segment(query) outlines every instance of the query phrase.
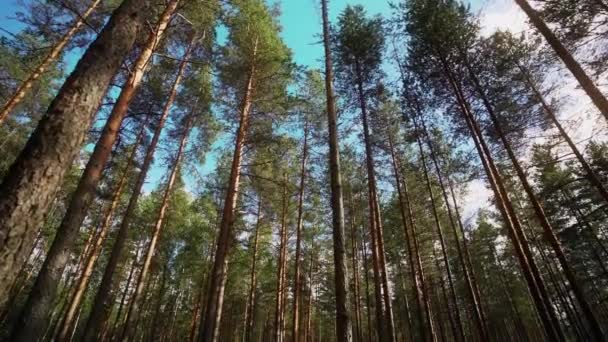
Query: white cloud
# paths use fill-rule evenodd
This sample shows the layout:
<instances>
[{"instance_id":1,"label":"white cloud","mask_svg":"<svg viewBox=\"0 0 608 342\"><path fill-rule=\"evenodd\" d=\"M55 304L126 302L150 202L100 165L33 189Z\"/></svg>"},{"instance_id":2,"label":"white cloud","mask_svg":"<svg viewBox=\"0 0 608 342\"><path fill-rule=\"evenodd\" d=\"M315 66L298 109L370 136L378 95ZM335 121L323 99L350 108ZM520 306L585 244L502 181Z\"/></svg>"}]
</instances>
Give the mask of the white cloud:
<instances>
[{"instance_id":1,"label":"white cloud","mask_svg":"<svg viewBox=\"0 0 608 342\"><path fill-rule=\"evenodd\" d=\"M482 29L481 31L482 35L487 36L491 35L495 30L509 30L515 33L522 32L527 28L525 15L518 7L513 0L489 0L477 6L471 5L474 9L479 11L480 22Z\"/></svg>"}]
</instances>

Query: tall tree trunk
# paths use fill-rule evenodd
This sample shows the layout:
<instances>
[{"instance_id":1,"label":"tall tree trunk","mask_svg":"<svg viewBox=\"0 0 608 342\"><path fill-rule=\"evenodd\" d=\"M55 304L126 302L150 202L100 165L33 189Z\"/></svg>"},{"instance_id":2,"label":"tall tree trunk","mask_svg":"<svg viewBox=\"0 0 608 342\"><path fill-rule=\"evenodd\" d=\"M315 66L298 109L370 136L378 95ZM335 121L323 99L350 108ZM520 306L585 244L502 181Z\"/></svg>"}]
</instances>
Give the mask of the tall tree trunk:
<instances>
[{"instance_id":1,"label":"tall tree trunk","mask_svg":"<svg viewBox=\"0 0 608 342\"><path fill-rule=\"evenodd\" d=\"M572 55L559 39L546 24L535 9L534 10L527 0L514 0L526 14L535 28L543 35L547 42L553 49L557 55L564 63L590 98L594 104L604 117L608 120L608 100Z\"/></svg>"},{"instance_id":2,"label":"tall tree trunk","mask_svg":"<svg viewBox=\"0 0 608 342\"><path fill-rule=\"evenodd\" d=\"M304 337L304 342L307 342L312 340L310 336L312 321L312 313L314 284L313 279L313 272L314 254L312 250L312 245L311 247L310 254L309 277L308 276L309 282L309 292L307 308L306 321L305 329L303 333Z\"/></svg>"},{"instance_id":3,"label":"tall tree trunk","mask_svg":"<svg viewBox=\"0 0 608 342\"><path fill-rule=\"evenodd\" d=\"M68 30L55 44L41 62L27 77L18 87L12 95L4 105L0 111L0 124L2 124L19 103L23 100L32 86L42 75L50 65L56 61L65 47L71 39L82 27L85 23L87 19L101 2L101 0L94 0L84 12L76 17L77 18Z\"/></svg>"},{"instance_id":4,"label":"tall tree trunk","mask_svg":"<svg viewBox=\"0 0 608 342\"><path fill-rule=\"evenodd\" d=\"M79 229L95 196L95 190L101 178L106 163L110 156L114 144L119 134L119 129L144 74L151 55L167 27L171 17L177 6L178 0L173 0L162 14L155 30L150 36L135 65L134 71L126 82L89 160L77 187L73 194L62 222L58 229L48 254L35 282L22 313L18 324L12 336L17 340L22 336L27 340L31 340L33 336L31 332L39 330L33 327L44 325L61 276L77 237Z\"/></svg>"},{"instance_id":5,"label":"tall tree trunk","mask_svg":"<svg viewBox=\"0 0 608 342\"><path fill-rule=\"evenodd\" d=\"M245 142L254 93L255 65L251 65L240 109L240 121L235 141L235 145L228 187L225 198L214 260L210 281L207 300L203 321L200 327L199 340L206 342L216 342L219 332L219 323L222 313L224 289L227 275L228 257L236 207L240 182L240 173L242 160L243 146ZM257 54L257 37L252 57L254 61Z\"/></svg>"},{"instance_id":6,"label":"tall tree trunk","mask_svg":"<svg viewBox=\"0 0 608 342\"><path fill-rule=\"evenodd\" d=\"M376 286L377 314L376 320L381 341L394 341L394 322L392 314L391 299L388 284L386 265L384 258L385 252L383 246L381 215L379 208L374 161L372 149L366 104L360 65L357 62L355 71L357 76L356 86L363 125L363 127L368 183L370 222L370 230L372 234L372 254L374 265L374 281Z\"/></svg>"},{"instance_id":7,"label":"tall tree trunk","mask_svg":"<svg viewBox=\"0 0 608 342\"><path fill-rule=\"evenodd\" d=\"M127 312L127 317L121 340L133 340L135 331L135 321L139 313L140 300L148 275L152 259L156 251L156 247L158 243L166 214L170 204L170 199L175 181L177 178L181 162L183 158L194 117L194 113L190 113L187 119L176 156L162 200L151 239L146 252L143 265L137 281L135 291L132 299L132 303ZM173 90L175 91L180 80L176 79ZM184 56L184 61L188 59L188 56ZM173 95L168 102L172 102ZM181 78L181 71L178 77Z\"/></svg>"},{"instance_id":8,"label":"tall tree trunk","mask_svg":"<svg viewBox=\"0 0 608 342\"><path fill-rule=\"evenodd\" d=\"M559 121L555 112L547 102L525 67L518 63L516 64L524 76L526 82L541 104L543 110L558 130L561 136L566 142L581 165L586 174L586 177L590 183L594 185L604 200L608 203L608 191L595 171L591 167L578 148Z\"/></svg>"},{"instance_id":9,"label":"tall tree trunk","mask_svg":"<svg viewBox=\"0 0 608 342\"><path fill-rule=\"evenodd\" d=\"M130 265L127 279L125 283L125 288L123 292L115 318L111 328L110 329L110 340L112 340L116 331L117 330L121 315L126 304L127 297L136 268L139 257L140 248L137 248L136 252Z\"/></svg>"},{"instance_id":10,"label":"tall tree trunk","mask_svg":"<svg viewBox=\"0 0 608 342\"><path fill-rule=\"evenodd\" d=\"M362 342L361 316L360 295L359 270L358 253L358 246L356 224L356 216L353 203L352 192L352 186L349 195L349 202L351 245L351 258L353 270L353 300L355 308L355 340L358 342Z\"/></svg>"},{"instance_id":11,"label":"tall tree trunk","mask_svg":"<svg viewBox=\"0 0 608 342\"><path fill-rule=\"evenodd\" d=\"M439 240L446 270L450 294L454 307L454 316L453 334L455 339L461 341L465 341L464 331L454 284L452 272L447 252L447 248L439 215L436 201L432 183L428 172L428 168L426 162L426 157L424 152L420 135L423 132L419 130L415 116L413 119L417 133L416 134L416 138L421 160L424 177L426 181L426 185L430 200L437 233ZM449 306L449 301L445 301L448 308L448 314L452 316L452 311ZM457 239L455 243L459 243Z\"/></svg>"},{"instance_id":12,"label":"tall tree trunk","mask_svg":"<svg viewBox=\"0 0 608 342\"><path fill-rule=\"evenodd\" d=\"M513 245L529 289L543 323L543 327L549 338L556 341L564 341L564 338L543 281L528 244L527 238L523 232L522 228L498 171L476 121L469 109L470 107L464 95L460 86L456 81L445 59L441 56L445 74L453 91L458 106L463 115L487 175L489 183L494 193L498 208L507 226L509 235Z\"/></svg>"},{"instance_id":13,"label":"tall tree trunk","mask_svg":"<svg viewBox=\"0 0 608 342\"><path fill-rule=\"evenodd\" d=\"M129 53L144 19L140 13L144 13L149 1L125 0L114 13L98 37L87 50L54 99L24 148L11 167L0 186L0 252L0 306L8 300L8 290L32 245L36 233L42 224L68 169L79 152L93 120L94 115L124 57ZM43 319L27 322L29 332L27 340L34 340L43 333L40 328ZM22 330L26 322L21 319L15 331Z\"/></svg>"},{"instance_id":14,"label":"tall tree trunk","mask_svg":"<svg viewBox=\"0 0 608 342\"><path fill-rule=\"evenodd\" d=\"M328 17L327 0L321 0L323 23L323 37L325 57L325 79L329 140L329 162L331 195L334 271L334 277L336 304L336 336L339 341L348 342L352 341L352 324L350 316L348 285L348 271L346 255L343 200L337 127L337 118L335 110L335 101L333 87L333 76L330 43L329 21Z\"/></svg>"},{"instance_id":15,"label":"tall tree trunk","mask_svg":"<svg viewBox=\"0 0 608 342\"><path fill-rule=\"evenodd\" d=\"M287 270L286 271L287 245L288 241L287 236L287 213L289 202L288 204L287 183L287 176L284 174L283 184L282 205L281 222L279 234L279 253L278 262L277 284L275 308L274 335L274 342L283 342L285 333L283 329L283 319L285 303L284 300L285 282Z\"/></svg>"},{"instance_id":16,"label":"tall tree trunk","mask_svg":"<svg viewBox=\"0 0 608 342\"><path fill-rule=\"evenodd\" d=\"M503 130L498 117L477 76L465 57L465 63L477 92L478 92L490 117L494 127L513 165L517 175L526 193L535 213L537 219L543 229L544 235L548 241L554 252L578 302L591 329L594 341L603 341L604 339L600 324L594 314L591 306L585 297L584 292L576 278L575 274L566 257L560 242L539 201L527 177L514 152L512 147Z\"/></svg>"},{"instance_id":17,"label":"tall tree trunk","mask_svg":"<svg viewBox=\"0 0 608 342\"><path fill-rule=\"evenodd\" d=\"M300 322L300 298L301 286L300 282L301 274L300 275L301 261L301 240L303 221L303 208L306 174L306 166L308 154L308 119L305 119L304 136L300 174L300 182L298 191L298 210L296 226L296 244L294 272L293 307L292 334L292 340L295 342L300 342L299 326Z\"/></svg>"},{"instance_id":18,"label":"tall tree trunk","mask_svg":"<svg viewBox=\"0 0 608 342\"><path fill-rule=\"evenodd\" d=\"M135 142L127 163L121 177L116 186L112 200L105 212L103 221L92 250L87 256L84 268L75 286L76 289L69 300L68 308L60 325L60 329L56 339L65 341L72 330L74 322L87 287L97 261L101 253L102 246L111 228L115 212L119 204L135 158L139 146L145 133L147 120L142 125Z\"/></svg>"},{"instance_id":19,"label":"tall tree trunk","mask_svg":"<svg viewBox=\"0 0 608 342\"><path fill-rule=\"evenodd\" d=\"M371 315L371 300L370 296L369 275L368 257L366 248L367 244L365 237L364 227L361 225L360 233L362 238L361 249L361 257L363 265L365 284L366 301L367 317L367 339L371 342L373 339L373 329Z\"/></svg>"},{"instance_id":20,"label":"tall tree trunk","mask_svg":"<svg viewBox=\"0 0 608 342\"><path fill-rule=\"evenodd\" d=\"M131 221L134 215L142 188L153 160L154 154L166 121L170 113L173 104L177 95L177 90L182 78L189 55L192 47L191 43L181 63L168 98L164 106L162 114L158 122L152 139L147 149L142 166L119 228L109 260L105 268L102 280L95 298L92 311L85 328L85 340L89 341L96 340L98 336L102 326L106 323L112 303L114 283L113 279L116 268L121 260Z\"/></svg>"},{"instance_id":21,"label":"tall tree trunk","mask_svg":"<svg viewBox=\"0 0 608 342\"><path fill-rule=\"evenodd\" d=\"M257 277L257 259L259 239L259 232L261 221L262 202L260 198L258 204L258 208L253 241L252 259L250 277L250 286L246 305L244 342L253 342L254 320L254 309L256 301Z\"/></svg>"},{"instance_id":22,"label":"tall tree trunk","mask_svg":"<svg viewBox=\"0 0 608 342\"><path fill-rule=\"evenodd\" d=\"M407 251L409 260L408 264L410 268L410 272L412 279L412 285L414 288L414 292L416 299L416 310L418 317L420 332L420 336L423 341L427 341L427 329L431 333L430 340L436 341L433 330L430 311L426 310L429 306L425 304L424 285L419 272L416 269L416 260L420 255L413 255L418 253L415 247L408 228L408 221L406 211L406 205L409 210L409 202L407 205L402 187L401 172L400 164L397 156L395 152L395 148L391 131L387 127L387 134L389 145L389 149L393 171L395 178L395 182L399 203L400 213L404 231L404 235L407 246ZM413 215L410 209L409 214Z\"/></svg>"},{"instance_id":23,"label":"tall tree trunk","mask_svg":"<svg viewBox=\"0 0 608 342\"><path fill-rule=\"evenodd\" d=\"M454 240L462 268L463 274L465 280L466 288L470 296L474 311L474 320L479 334L482 340L488 340L489 337L486 330L484 314L480 303L480 299L474 289L469 271L464 254L459 241L457 226L452 209L446 187L431 138L426 127L425 119L421 115L420 121L422 132L425 138L429 151L429 155L434 165L435 170L442 193L444 202L447 210L448 216L452 230ZM460 217L458 217L458 225L461 226Z\"/></svg>"}]
</instances>

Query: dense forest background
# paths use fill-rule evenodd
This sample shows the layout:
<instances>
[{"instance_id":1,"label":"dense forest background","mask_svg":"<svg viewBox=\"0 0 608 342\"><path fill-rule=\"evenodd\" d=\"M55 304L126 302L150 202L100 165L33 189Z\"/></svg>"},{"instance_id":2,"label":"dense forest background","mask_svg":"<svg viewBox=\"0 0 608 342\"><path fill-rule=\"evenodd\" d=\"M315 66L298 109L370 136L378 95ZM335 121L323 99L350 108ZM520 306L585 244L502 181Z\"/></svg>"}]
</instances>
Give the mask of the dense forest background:
<instances>
[{"instance_id":1,"label":"dense forest background","mask_svg":"<svg viewBox=\"0 0 608 342\"><path fill-rule=\"evenodd\" d=\"M457 0L393 0L381 16L356 3L328 6L327 0L305 1L315 15L295 22L280 22L282 4L251 0L19 0L0 27L0 341L603 341L608 335L608 160L606 78L608 67L608 2L604 0L512 0L513 10L493 18L514 25L497 31L488 16ZM316 28L306 43L324 59L309 65L300 65L281 29L294 24Z\"/></svg>"}]
</instances>

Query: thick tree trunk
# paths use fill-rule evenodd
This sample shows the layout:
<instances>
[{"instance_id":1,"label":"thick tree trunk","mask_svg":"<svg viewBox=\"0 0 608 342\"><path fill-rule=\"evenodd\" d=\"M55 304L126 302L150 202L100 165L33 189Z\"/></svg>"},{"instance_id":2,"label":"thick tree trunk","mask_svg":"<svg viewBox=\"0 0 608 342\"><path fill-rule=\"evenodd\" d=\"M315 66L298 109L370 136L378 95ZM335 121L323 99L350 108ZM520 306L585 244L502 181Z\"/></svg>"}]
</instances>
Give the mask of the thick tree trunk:
<instances>
[{"instance_id":1,"label":"thick tree trunk","mask_svg":"<svg viewBox=\"0 0 608 342\"><path fill-rule=\"evenodd\" d=\"M590 98L594 104L604 117L608 120L608 100L568 50L559 39L546 24L535 9L534 10L527 0L514 0L526 14L535 28L543 35L547 42L553 49L557 55L564 63Z\"/></svg>"},{"instance_id":2,"label":"thick tree trunk","mask_svg":"<svg viewBox=\"0 0 608 342\"><path fill-rule=\"evenodd\" d=\"M42 61L28 76L19 86L5 104L0 111L0 124L2 124L19 103L23 100L32 86L44 73L50 65L56 61L65 47L71 39L84 25L88 17L94 12L96 8L101 2L101 0L94 0L84 12L76 17L77 18L69 29L51 49Z\"/></svg>"},{"instance_id":3,"label":"thick tree trunk","mask_svg":"<svg viewBox=\"0 0 608 342\"><path fill-rule=\"evenodd\" d=\"M194 113L190 113L184 128L178 150L175 159L162 200L154 228L152 237L146 252L143 265L137 281L135 291L132 299L132 303L127 312L127 317L121 340L133 340L135 331L137 316L139 315L140 297L142 295L145 283L146 283L152 259L156 251L156 247L158 243L164 222L165 217L170 204L170 199L175 182L177 178L180 165L183 158L194 117ZM177 90L177 86L182 75L181 71L174 83L172 94ZM187 51L184 61L188 60L189 54ZM174 96L170 96L168 103L173 101Z\"/></svg>"},{"instance_id":4,"label":"thick tree trunk","mask_svg":"<svg viewBox=\"0 0 608 342\"><path fill-rule=\"evenodd\" d=\"M416 118L413 119L417 133L417 143L419 150L422 165L422 169L426 183L427 190L429 195L432 210L436 228L440 244L445 266L451 299L454 306L454 315L453 319L454 323L453 327L453 335L456 340L463 341L465 340L464 331L454 284L453 276L447 252L447 248L439 215L436 201L432 183L428 173L425 154L423 148L420 136L421 132L416 122ZM452 311L449 306L449 301L445 301L448 308L448 313L451 318L452 315ZM455 243L459 243L457 239Z\"/></svg>"},{"instance_id":5,"label":"thick tree trunk","mask_svg":"<svg viewBox=\"0 0 608 342\"><path fill-rule=\"evenodd\" d=\"M257 259L259 239L259 232L261 221L262 202L260 198L258 205L257 215L254 234L253 238L251 271L250 274L250 286L246 305L244 342L253 342L254 322L254 310L256 303L257 275Z\"/></svg>"},{"instance_id":6,"label":"thick tree trunk","mask_svg":"<svg viewBox=\"0 0 608 342\"><path fill-rule=\"evenodd\" d=\"M453 235L454 240L462 268L463 274L465 280L466 288L470 296L473 307L475 324L482 340L488 340L489 337L487 333L483 311L481 307L480 300L474 288L463 250L460 245L457 229L457 224L455 220L446 187L431 138L426 127L426 124L423 116L420 116L420 120L423 136L424 134L429 151L429 155L433 163L446 207ZM458 215L458 225L461 227L460 217Z\"/></svg>"},{"instance_id":7,"label":"thick tree trunk","mask_svg":"<svg viewBox=\"0 0 608 342\"><path fill-rule=\"evenodd\" d=\"M283 184L282 206L281 221L279 236L280 241L278 263L277 284L275 308L274 333L274 342L283 342L285 334L283 327L283 323L285 307L284 296L286 275L287 271L286 267L287 263L287 245L288 241L287 236L287 214L288 206L287 181L286 175L284 175Z\"/></svg>"},{"instance_id":8,"label":"thick tree trunk","mask_svg":"<svg viewBox=\"0 0 608 342\"><path fill-rule=\"evenodd\" d=\"M108 23L98 37L87 50L56 96L20 154L11 167L0 186L0 259L0 306L8 300L8 289L32 245L36 233L42 224L68 169L79 152L93 120L94 115L124 57L128 54L143 23L143 17L148 1L126 0L113 14ZM44 319L27 322L28 341L42 334L40 327ZM16 327L16 331L21 331L26 323L22 319ZM39 314L46 316L46 311Z\"/></svg>"},{"instance_id":9,"label":"thick tree trunk","mask_svg":"<svg viewBox=\"0 0 608 342\"><path fill-rule=\"evenodd\" d=\"M507 226L509 235L512 242L532 296L539 314L543 322L543 326L548 337L556 341L563 341L564 337L561 331L558 320L552 307L551 302L535 262L519 220L512 205L499 173L475 119L469 110L469 106L446 61L442 60L446 76L453 91L458 105L469 129L488 179L490 185L494 193L498 208Z\"/></svg>"},{"instance_id":10,"label":"thick tree trunk","mask_svg":"<svg viewBox=\"0 0 608 342\"><path fill-rule=\"evenodd\" d=\"M591 305L587 300L583 290L580 286L575 274L566 257L560 242L539 201L527 177L514 152L512 147L505 134L500 123L498 116L494 109L473 69L465 58L465 63L477 92L478 92L490 117L494 127L512 163L518 177L525 191L532 206L537 219L543 229L544 235L548 241L554 252L578 302L589 325L594 341L603 341L604 339L600 324L593 312Z\"/></svg>"},{"instance_id":11,"label":"thick tree trunk","mask_svg":"<svg viewBox=\"0 0 608 342\"><path fill-rule=\"evenodd\" d=\"M160 138L165 123L170 113L174 101L177 95L177 90L183 76L185 68L192 46L190 46L186 52L180 66L170 94L164 106L163 111L155 130L154 135L149 145L139 174L132 194L126 209L115 240L109 260L104 271L103 277L94 301L92 310L85 329L85 340L90 341L96 340L100 332L101 328L105 324L108 317L113 295L114 282L113 280L115 271L121 259L131 221L135 212L141 191L147 175L152 163L154 154Z\"/></svg>"},{"instance_id":12,"label":"thick tree trunk","mask_svg":"<svg viewBox=\"0 0 608 342\"><path fill-rule=\"evenodd\" d=\"M224 289L227 273L228 257L236 207L238 198L238 192L240 184L240 173L242 160L243 146L245 142L254 93L255 65L251 65L241 105L240 120L235 142L235 147L227 191L219 227L219 233L212 271L210 275L210 281L207 300L203 321L200 327L199 340L205 342L216 342L219 332L219 323L222 313ZM257 53L257 40L256 40L253 53L253 61Z\"/></svg>"},{"instance_id":13,"label":"thick tree trunk","mask_svg":"<svg viewBox=\"0 0 608 342\"><path fill-rule=\"evenodd\" d=\"M57 231L56 235L21 315L20 322L27 322L27 328L22 324L18 325L13 335L16 340L20 334L24 330L26 339L31 340L30 332L36 330L32 328L43 324L47 317L61 275L71 252L80 227L95 196L95 190L100 180L106 163L110 156L114 144L119 134L119 129L147 67L151 55L163 34L177 5L178 0L173 0L161 16L155 31L150 36L137 61L133 72L125 84L109 117L76 189L73 194L63 220Z\"/></svg>"},{"instance_id":14,"label":"thick tree trunk","mask_svg":"<svg viewBox=\"0 0 608 342\"><path fill-rule=\"evenodd\" d=\"M427 306L424 299L424 285L419 274L416 269L417 264L415 260L419 257L414 255L415 250L417 254L417 249L413 246L413 242L408 227L408 221L406 211L406 206L409 207L406 203L404 196L404 192L402 188L401 169L395 150L392 133L388 127L387 134L389 145L389 149L393 171L395 178L395 182L399 203L400 213L404 231L404 235L407 246L407 251L409 260L408 264L410 268L410 274L412 278L412 285L414 288L414 292L416 299L416 311L418 316L420 337L423 341L427 341L427 329L431 333L430 340L435 342L435 338L430 317L430 312L426 310ZM410 215L413 213L409 211Z\"/></svg>"},{"instance_id":15,"label":"thick tree trunk","mask_svg":"<svg viewBox=\"0 0 608 342\"><path fill-rule=\"evenodd\" d=\"M329 162L331 195L334 271L334 276L336 304L336 336L338 341L347 342L352 341L352 324L350 316L348 285L348 273L345 240L344 215L339 150L337 127L337 118L335 110L335 101L333 87L333 76L330 43L329 21L328 17L327 0L321 0L323 23L323 37L325 57L325 84L326 88L329 142Z\"/></svg>"},{"instance_id":16,"label":"thick tree trunk","mask_svg":"<svg viewBox=\"0 0 608 342\"><path fill-rule=\"evenodd\" d=\"M97 235L95 242L90 253L83 253L87 256L84 268L75 286L75 291L70 298L67 311L60 325L60 329L56 339L63 341L67 339L68 335L73 329L74 321L79 311L80 305L97 261L101 253L102 246L111 228L115 212L120 202L124 187L129 177L132 166L139 146L145 133L147 120L142 125L135 142L134 146L124 170L116 186L112 200L105 212L100 231Z\"/></svg>"},{"instance_id":17,"label":"thick tree trunk","mask_svg":"<svg viewBox=\"0 0 608 342\"><path fill-rule=\"evenodd\" d=\"M293 302L292 339L295 342L299 342L300 340L299 328L300 320L300 298L301 286L300 281L301 255L301 240L303 221L303 208L306 174L306 166L308 154L308 120L306 119L304 130L304 136L300 174L300 180L298 196L298 210L296 226L296 249L295 254L294 277Z\"/></svg>"}]
</instances>

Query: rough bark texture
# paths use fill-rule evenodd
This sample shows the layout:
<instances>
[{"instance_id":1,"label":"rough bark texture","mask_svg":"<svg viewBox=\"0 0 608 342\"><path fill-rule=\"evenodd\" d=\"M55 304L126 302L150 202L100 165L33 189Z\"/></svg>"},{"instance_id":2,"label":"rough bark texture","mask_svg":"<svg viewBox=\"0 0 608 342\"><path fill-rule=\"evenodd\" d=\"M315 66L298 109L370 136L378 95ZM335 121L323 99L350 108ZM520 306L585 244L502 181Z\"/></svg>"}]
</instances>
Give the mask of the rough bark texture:
<instances>
[{"instance_id":1,"label":"rough bark texture","mask_svg":"<svg viewBox=\"0 0 608 342\"><path fill-rule=\"evenodd\" d=\"M235 142L235 148L232 161L230 177L219 227L219 233L212 271L210 275L209 289L202 323L200 327L199 340L205 342L217 341L219 331L219 323L222 311L224 288L227 277L227 266L235 211L238 198L238 192L240 184L240 176L243 148L245 142L254 92L255 65L252 65L249 74L240 109L240 120ZM257 40L252 55L254 60L257 53Z\"/></svg>"},{"instance_id":2,"label":"rough bark texture","mask_svg":"<svg viewBox=\"0 0 608 342\"><path fill-rule=\"evenodd\" d=\"M84 268L75 286L75 291L70 298L67 311L60 325L59 333L56 338L59 340L66 340L70 331L73 330L74 322L87 287L97 261L101 253L102 246L110 230L115 212L120 202L124 187L128 179L139 146L145 133L146 123L143 123L137 137L127 163L119 181L116 186L112 200L105 212L100 230L92 247L92 251L88 254Z\"/></svg>"},{"instance_id":3,"label":"rough bark texture","mask_svg":"<svg viewBox=\"0 0 608 342\"><path fill-rule=\"evenodd\" d=\"M31 331L30 327L39 325L38 321L45 321L62 274L78 234L79 229L95 196L95 190L101 178L105 165L109 158L114 144L119 134L120 126L128 111L128 107L136 92L149 62L150 57L168 25L172 14L176 9L178 1L174 0L166 8L160 18L155 31L150 36L139 57L129 78L126 82L108 119L76 189L73 194L62 222L58 229L48 254L35 282L22 313L20 321L27 322L28 328L23 331ZM17 338L19 328L13 336ZM29 337L26 333L25 337Z\"/></svg>"},{"instance_id":4,"label":"rough bark texture","mask_svg":"<svg viewBox=\"0 0 608 342\"><path fill-rule=\"evenodd\" d=\"M0 124L2 124L19 103L23 100L33 85L44 73L49 66L56 61L65 47L71 39L84 25L88 17L94 12L96 8L101 2L101 0L94 0L82 14L78 15L76 20L69 29L51 49L42 61L28 76L19 86L0 111Z\"/></svg>"},{"instance_id":5,"label":"rough bark texture","mask_svg":"<svg viewBox=\"0 0 608 342\"><path fill-rule=\"evenodd\" d=\"M583 89L591 99L594 104L604 117L608 120L608 100L568 50L559 39L546 24L535 9L534 10L527 0L514 0L526 14L529 18L532 24L544 37L548 43L577 80Z\"/></svg>"},{"instance_id":6,"label":"rough bark texture","mask_svg":"<svg viewBox=\"0 0 608 342\"><path fill-rule=\"evenodd\" d=\"M35 234L43 222L56 193L73 161L78 154L91 124L95 113L111 81L123 60L131 49L142 23L147 1L126 0L114 13L98 37L87 50L54 99L21 153L13 164L0 187L1 198L0 203L0 305L6 301L8 288L31 247ZM39 325L45 322L47 310L31 311L33 321L27 322L27 330L23 328L26 323L22 319L16 326L14 340L34 340L43 333ZM38 289L45 292L33 295L46 297L53 292L46 289Z\"/></svg>"},{"instance_id":7,"label":"rough bark texture","mask_svg":"<svg viewBox=\"0 0 608 342\"><path fill-rule=\"evenodd\" d=\"M328 128L329 134L329 161L331 196L334 266L334 276L336 304L336 336L338 341L347 342L352 341L352 327L348 296L348 275L345 240L344 215L342 191L342 186L337 128L337 119L335 109L335 100L333 90L333 76L331 55L327 0L321 0L323 23L323 36L325 56L325 81L327 101Z\"/></svg>"}]
</instances>

